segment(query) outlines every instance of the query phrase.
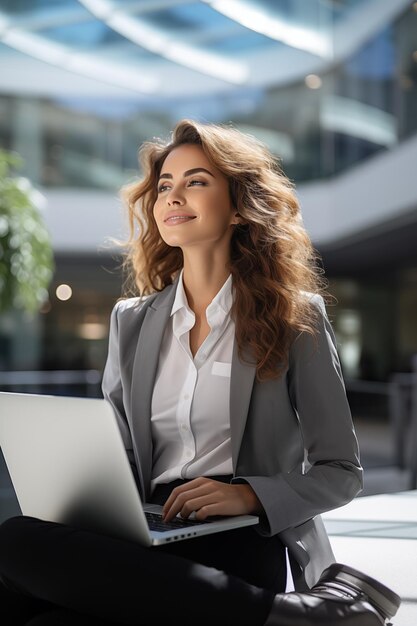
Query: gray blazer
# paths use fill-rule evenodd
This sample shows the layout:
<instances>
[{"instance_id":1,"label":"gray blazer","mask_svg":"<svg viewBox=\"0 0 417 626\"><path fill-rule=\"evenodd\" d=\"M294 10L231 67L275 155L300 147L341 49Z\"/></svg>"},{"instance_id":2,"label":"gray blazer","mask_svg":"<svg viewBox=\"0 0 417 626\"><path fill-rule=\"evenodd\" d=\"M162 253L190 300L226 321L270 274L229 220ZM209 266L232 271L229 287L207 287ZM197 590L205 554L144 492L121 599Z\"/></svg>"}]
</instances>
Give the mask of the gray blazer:
<instances>
[{"instance_id":1,"label":"gray blazer","mask_svg":"<svg viewBox=\"0 0 417 626\"><path fill-rule=\"evenodd\" d=\"M230 419L233 471L233 482L246 482L252 486L265 511L257 528L258 532L267 536L278 535L288 548L296 588L300 590L315 583L323 569L335 560L319 514L349 502L362 489L362 471L359 461L358 446L347 401L333 332L320 296L311 296L321 311L317 343L308 333L300 333L291 344L287 371L279 379L259 382L255 379L255 363L242 362L238 357L236 341L233 350L230 386ZM149 500L152 465L151 402L161 343L174 300L178 279L162 291L142 299L133 298L117 302L111 316L108 357L103 376L103 393L115 410L124 443L144 501ZM248 352L244 359L251 359Z\"/></svg>"}]
</instances>

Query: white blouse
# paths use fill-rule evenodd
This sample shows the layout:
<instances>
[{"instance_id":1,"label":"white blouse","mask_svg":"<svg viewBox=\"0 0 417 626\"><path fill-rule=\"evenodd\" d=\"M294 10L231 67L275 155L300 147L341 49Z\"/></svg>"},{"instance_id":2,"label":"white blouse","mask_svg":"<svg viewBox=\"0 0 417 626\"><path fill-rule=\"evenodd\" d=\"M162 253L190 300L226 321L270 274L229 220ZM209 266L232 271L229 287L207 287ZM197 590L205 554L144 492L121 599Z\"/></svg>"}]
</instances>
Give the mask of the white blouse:
<instances>
[{"instance_id":1,"label":"white blouse","mask_svg":"<svg viewBox=\"0 0 417 626\"><path fill-rule=\"evenodd\" d=\"M230 432L230 379L235 330L235 325L229 314L233 300L231 274L205 311L210 332L193 359L189 344L189 332L195 323L195 315L189 307L184 289L182 271L179 278L174 302L162 342L153 392L151 424L153 447L152 491L158 483L165 483L178 479L189 479L204 475L233 474Z\"/></svg>"}]
</instances>

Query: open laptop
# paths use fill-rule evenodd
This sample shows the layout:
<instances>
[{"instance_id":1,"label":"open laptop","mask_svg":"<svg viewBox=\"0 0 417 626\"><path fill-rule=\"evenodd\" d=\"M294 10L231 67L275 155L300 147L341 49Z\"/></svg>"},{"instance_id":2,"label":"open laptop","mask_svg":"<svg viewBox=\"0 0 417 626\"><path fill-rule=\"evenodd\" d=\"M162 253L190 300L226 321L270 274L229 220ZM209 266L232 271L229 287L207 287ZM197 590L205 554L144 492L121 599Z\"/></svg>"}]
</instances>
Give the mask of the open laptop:
<instances>
[{"instance_id":1,"label":"open laptop","mask_svg":"<svg viewBox=\"0 0 417 626\"><path fill-rule=\"evenodd\" d=\"M184 520L178 516L170 522L164 523L161 517L162 507L158 505L142 504L113 410L109 402L105 400L0 392L0 443L22 513L45 520L62 523L138 542L145 546L158 545L255 524L259 521L258 517L250 515L216 518L211 521Z\"/></svg>"}]
</instances>

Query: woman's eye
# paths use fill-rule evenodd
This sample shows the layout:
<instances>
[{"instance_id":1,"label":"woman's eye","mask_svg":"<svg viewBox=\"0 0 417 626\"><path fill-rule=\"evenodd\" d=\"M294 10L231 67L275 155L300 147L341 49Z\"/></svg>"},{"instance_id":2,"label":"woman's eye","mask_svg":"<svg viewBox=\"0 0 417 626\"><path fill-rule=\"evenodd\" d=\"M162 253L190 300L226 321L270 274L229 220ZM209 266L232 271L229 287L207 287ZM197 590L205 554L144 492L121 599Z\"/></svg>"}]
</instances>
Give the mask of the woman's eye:
<instances>
[{"instance_id":1,"label":"woman's eye","mask_svg":"<svg viewBox=\"0 0 417 626\"><path fill-rule=\"evenodd\" d=\"M202 187L207 184L204 180L189 180L187 183L187 187ZM158 193L162 193L165 191L169 191L171 188L171 186L166 184L166 183L161 184L163 185L159 185L158 189Z\"/></svg>"}]
</instances>

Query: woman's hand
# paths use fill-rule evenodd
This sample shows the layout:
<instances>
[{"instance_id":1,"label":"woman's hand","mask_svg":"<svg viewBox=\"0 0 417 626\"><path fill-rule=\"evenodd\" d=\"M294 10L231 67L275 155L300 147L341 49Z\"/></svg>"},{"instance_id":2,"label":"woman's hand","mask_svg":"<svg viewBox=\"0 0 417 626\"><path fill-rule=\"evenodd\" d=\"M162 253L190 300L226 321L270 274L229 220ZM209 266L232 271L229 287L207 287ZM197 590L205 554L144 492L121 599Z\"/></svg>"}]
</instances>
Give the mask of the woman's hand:
<instances>
[{"instance_id":1,"label":"woman's hand","mask_svg":"<svg viewBox=\"0 0 417 626\"><path fill-rule=\"evenodd\" d=\"M179 513L184 519L195 513L195 519L200 521L205 519L209 516L215 516L219 515L230 516L246 514L259 514L262 510L262 505L250 485L246 484L228 484L203 477L200 477L173 489L163 508L163 521L169 521Z\"/></svg>"}]
</instances>

